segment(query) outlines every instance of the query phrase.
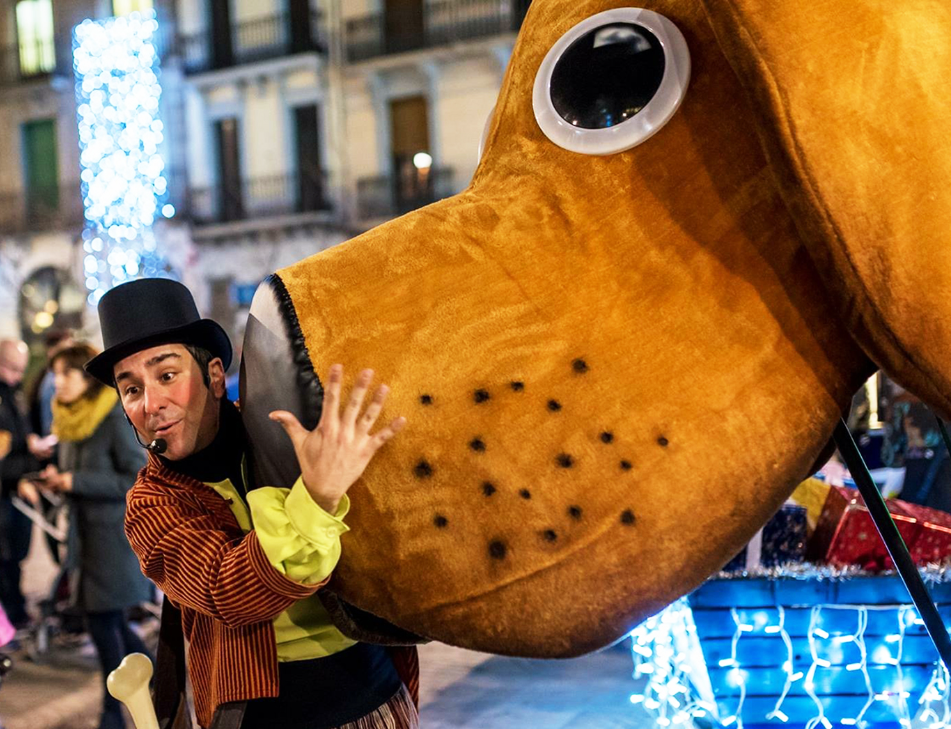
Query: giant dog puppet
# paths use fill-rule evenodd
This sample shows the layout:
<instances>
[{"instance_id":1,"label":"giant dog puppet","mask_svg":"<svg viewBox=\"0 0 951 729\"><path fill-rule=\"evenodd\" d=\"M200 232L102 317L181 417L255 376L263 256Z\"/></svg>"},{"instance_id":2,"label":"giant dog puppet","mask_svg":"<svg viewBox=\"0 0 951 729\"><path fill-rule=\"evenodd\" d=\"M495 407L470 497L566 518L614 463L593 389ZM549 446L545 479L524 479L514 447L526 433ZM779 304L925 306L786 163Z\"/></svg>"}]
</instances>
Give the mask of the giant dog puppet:
<instances>
[{"instance_id":1,"label":"giant dog puppet","mask_svg":"<svg viewBox=\"0 0 951 729\"><path fill-rule=\"evenodd\" d=\"M943 413L951 412L951 303L946 295L951 269L951 146L946 142L951 103L944 81L951 69L951 8L941 0L806 0L656 0L641 14L605 0L535 0L521 30L472 182L465 191L277 272L256 295L244 351L243 401L259 481L288 486L297 475L292 449L266 412L287 407L314 425L320 402L320 376L339 361L351 376L366 365L393 388L383 418L406 415L409 427L379 454L353 489L342 560L324 597L349 633L395 639L421 636L483 651L541 657L578 655L609 643L717 570L768 519L820 457L851 395L877 364Z\"/></svg>"}]
</instances>

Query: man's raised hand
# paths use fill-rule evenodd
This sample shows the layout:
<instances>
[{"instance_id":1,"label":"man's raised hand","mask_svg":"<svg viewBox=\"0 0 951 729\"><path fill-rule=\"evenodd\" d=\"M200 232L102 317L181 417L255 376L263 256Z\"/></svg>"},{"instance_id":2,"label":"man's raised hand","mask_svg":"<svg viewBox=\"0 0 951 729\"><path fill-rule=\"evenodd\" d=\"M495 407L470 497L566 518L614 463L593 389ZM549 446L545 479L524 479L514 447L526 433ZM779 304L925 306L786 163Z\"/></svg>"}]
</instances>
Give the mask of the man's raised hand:
<instances>
[{"instance_id":1,"label":"man's raised hand","mask_svg":"<svg viewBox=\"0 0 951 729\"><path fill-rule=\"evenodd\" d=\"M359 478L378 449L404 427L406 419L400 416L372 436L369 432L377 420L388 393L388 387L381 384L364 413L360 413L366 393L373 379L373 370L365 370L360 373L342 415L339 408L343 366L338 364L331 367L324 393L321 417L317 427L312 432L305 429L291 412L275 411L268 416L282 425L291 440L300 465L304 484L314 501L331 515L336 513L341 498Z\"/></svg>"}]
</instances>

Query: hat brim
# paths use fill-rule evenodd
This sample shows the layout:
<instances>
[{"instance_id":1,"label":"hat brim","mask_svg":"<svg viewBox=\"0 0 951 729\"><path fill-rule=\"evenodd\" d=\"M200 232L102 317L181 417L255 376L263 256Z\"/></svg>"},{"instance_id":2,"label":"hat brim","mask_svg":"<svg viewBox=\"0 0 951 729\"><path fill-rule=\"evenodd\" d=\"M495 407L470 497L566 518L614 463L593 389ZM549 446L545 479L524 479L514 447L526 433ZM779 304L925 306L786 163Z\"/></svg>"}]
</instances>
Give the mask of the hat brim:
<instances>
[{"instance_id":1,"label":"hat brim","mask_svg":"<svg viewBox=\"0 0 951 729\"><path fill-rule=\"evenodd\" d=\"M225 371L231 365L233 352L229 337L219 324L209 319L202 319L183 326L170 329L143 337L128 340L107 349L86 363L84 368L87 373L106 385L115 386L114 366L124 358L148 348L163 344L176 343L203 347L211 352L213 356L221 358Z\"/></svg>"}]
</instances>

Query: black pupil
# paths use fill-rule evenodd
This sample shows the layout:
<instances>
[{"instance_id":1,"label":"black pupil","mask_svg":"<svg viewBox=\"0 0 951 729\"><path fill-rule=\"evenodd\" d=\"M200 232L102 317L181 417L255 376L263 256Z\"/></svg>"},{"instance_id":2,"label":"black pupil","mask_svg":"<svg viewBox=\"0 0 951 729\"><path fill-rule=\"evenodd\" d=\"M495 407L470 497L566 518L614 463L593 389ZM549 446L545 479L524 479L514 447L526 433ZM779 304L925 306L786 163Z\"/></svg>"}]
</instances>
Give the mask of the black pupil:
<instances>
[{"instance_id":1,"label":"black pupil","mask_svg":"<svg viewBox=\"0 0 951 729\"><path fill-rule=\"evenodd\" d=\"M550 91L552 103L558 114L570 124L584 129L600 129L615 126L636 115L654 96L661 83L665 67L664 50L655 36L643 26L627 23L615 23L594 29L572 43L557 62L552 75Z\"/></svg>"}]
</instances>

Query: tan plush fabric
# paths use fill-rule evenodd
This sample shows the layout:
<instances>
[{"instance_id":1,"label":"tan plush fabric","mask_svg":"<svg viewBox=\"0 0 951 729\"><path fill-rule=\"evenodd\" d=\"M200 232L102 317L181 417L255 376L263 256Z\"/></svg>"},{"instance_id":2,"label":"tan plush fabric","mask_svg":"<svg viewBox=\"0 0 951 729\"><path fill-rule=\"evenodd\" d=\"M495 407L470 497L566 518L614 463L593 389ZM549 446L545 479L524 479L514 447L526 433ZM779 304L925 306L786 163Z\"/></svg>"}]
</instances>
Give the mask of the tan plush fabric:
<instances>
[{"instance_id":1,"label":"tan plush fabric","mask_svg":"<svg viewBox=\"0 0 951 729\"><path fill-rule=\"evenodd\" d=\"M777 2L773 0L702 0L723 49L747 90L778 183L841 316L867 353L893 377L947 416L951 413L951 230L951 137L948 132L951 109L947 83L951 70L951 5L944 0Z\"/></svg>"},{"instance_id":2,"label":"tan plush fabric","mask_svg":"<svg viewBox=\"0 0 951 729\"><path fill-rule=\"evenodd\" d=\"M873 368L840 322L766 165L743 92L698 3L657 1L648 6L679 25L692 51L693 77L686 98L671 122L645 144L612 157L589 157L564 151L547 140L534 121L530 96L536 70L551 45L576 22L622 2L535 0L517 42L479 169L465 193L396 220L279 272L293 302L315 370L322 377L334 361L347 366L347 388L359 367L371 366L393 389L382 420L405 414L409 426L375 459L351 492L350 531L332 587L346 600L413 632L452 644L504 654L570 656L601 647L694 586L731 557L807 475L851 395Z\"/></svg>"}]
</instances>

